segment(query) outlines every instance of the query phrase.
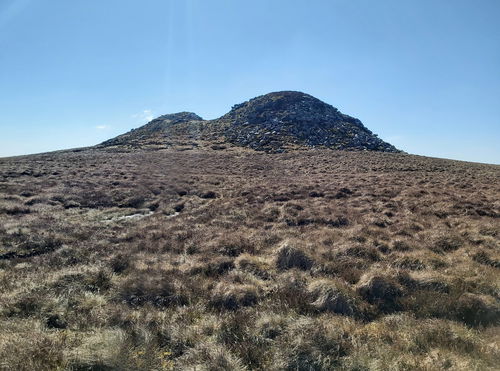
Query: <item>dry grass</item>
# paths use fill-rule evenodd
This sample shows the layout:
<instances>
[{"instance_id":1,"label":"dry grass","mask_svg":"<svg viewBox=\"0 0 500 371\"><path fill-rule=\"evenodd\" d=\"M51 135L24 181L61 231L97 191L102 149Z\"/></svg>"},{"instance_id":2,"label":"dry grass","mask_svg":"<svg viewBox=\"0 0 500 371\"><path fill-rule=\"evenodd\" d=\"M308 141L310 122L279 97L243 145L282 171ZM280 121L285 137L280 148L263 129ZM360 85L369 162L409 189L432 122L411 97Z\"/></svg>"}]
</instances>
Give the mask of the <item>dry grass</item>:
<instances>
[{"instance_id":1,"label":"dry grass","mask_svg":"<svg viewBox=\"0 0 500 371\"><path fill-rule=\"evenodd\" d=\"M254 370L358 370L407 369L494 370L500 362L498 335L500 312L500 167L396 154L312 150L270 155L232 147L221 150L203 144L155 151L82 150L0 159L0 370L135 370L139 369Z\"/></svg>"}]
</instances>

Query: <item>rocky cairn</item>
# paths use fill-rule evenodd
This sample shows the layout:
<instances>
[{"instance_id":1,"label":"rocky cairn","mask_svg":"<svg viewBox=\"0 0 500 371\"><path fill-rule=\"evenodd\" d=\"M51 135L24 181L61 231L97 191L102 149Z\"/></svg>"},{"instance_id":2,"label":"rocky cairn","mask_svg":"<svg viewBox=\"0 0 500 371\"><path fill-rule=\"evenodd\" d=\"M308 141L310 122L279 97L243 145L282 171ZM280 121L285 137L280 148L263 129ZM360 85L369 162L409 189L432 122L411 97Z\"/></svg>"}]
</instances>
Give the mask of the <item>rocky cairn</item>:
<instances>
[{"instance_id":1,"label":"rocky cairn","mask_svg":"<svg viewBox=\"0 0 500 371\"><path fill-rule=\"evenodd\" d=\"M291 91L285 91L267 94L233 106L230 112L215 120L205 120L193 113L185 112L161 116L140 128L107 141L102 146L116 146L127 145L136 146L153 144L158 145L167 144L180 140L224 142L261 151L272 152L281 152L292 149L317 147L344 150L365 150L391 152L400 152L394 146L380 139L363 125L360 120L344 114L334 107L308 94Z\"/></svg>"}]
</instances>

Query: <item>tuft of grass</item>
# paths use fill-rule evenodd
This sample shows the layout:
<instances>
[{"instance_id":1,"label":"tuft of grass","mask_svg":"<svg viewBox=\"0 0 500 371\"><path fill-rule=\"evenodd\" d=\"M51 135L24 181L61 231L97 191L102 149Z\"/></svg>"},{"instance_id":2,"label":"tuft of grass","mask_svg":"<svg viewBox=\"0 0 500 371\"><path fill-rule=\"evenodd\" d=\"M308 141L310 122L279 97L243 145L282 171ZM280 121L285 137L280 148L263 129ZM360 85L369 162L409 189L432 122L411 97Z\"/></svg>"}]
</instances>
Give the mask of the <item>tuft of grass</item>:
<instances>
[{"instance_id":1,"label":"tuft of grass","mask_svg":"<svg viewBox=\"0 0 500 371\"><path fill-rule=\"evenodd\" d=\"M180 284L176 282L172 282L171 278L163 275L159 271L155 274L149 274L143 273L128 277L119 285L117 298L121 301L128 304L133 307L142 306L146 304L150 304L156 307L164 307L174 305L186 305L188 302L188 298L179 286Z\"/></svg>"},{"instance_id":2,"label":"tuft of grass","mask_svg":"<svg viewBox=\"0 0 500 371\"><path fill-rule=\"evenodd\" d=\"M259 299L259 289L253 285L245 284L229 284L225 282L220 282L215 287L212 292L211 298L209 303L214 308L221 310L236 310L242 307L255 306Z\"/></svg>"},{"instance_id":3,"label":"tuft of grass","mask_svg":"<svg viewBox=\"0 0 500 371\"><path fill-rule=\"evenodd\" d=\"M313 264L312 259L302 250L296 247L291 246L285 243L276 251L275 260L276 267L280 270L285 270L289 269L296 268L303 270L307 270L311 268Z\"/></svg>"},{"instance_id":4,"label":"tuft of grass","mask_svg":"<svg viewBox=\"0 0 500 371\"><path fill-rule=\"evenodd\" d=\"M348 316L354 315L357 311L355 295L345 283L340 282L337 280L332 280L322 279L311 282L308 287L308 291L313 301L311 302L312 307L321 312L330 312Z\"/></svg>"},{"instance_id":5,"label":"tuft of grass","mask_svg":"<svg viewBox=\"0 0 500 371\"><path fill-rule=\"evenodd\" d=\"M451 235L452 236L442 236L437 238L431 247L431 250L438 253L446 253L454 251L458 249L463 245L463 241L460 237Z\"/></svg>"},{"instance_id":6,"label":"tuft of grass","mask_svg":"<svg viewBox=\"0 0 500 371\"><path fill-rule=\"evenodd\" d=\"M403 291L397 282L391 277L374 274L365 274L361 279L357 286L357 292L368 302L377 306L383 313L389 313L400 310L401 306L399 302L400 297L403 295Z\"/></svg>"}]
</instances>

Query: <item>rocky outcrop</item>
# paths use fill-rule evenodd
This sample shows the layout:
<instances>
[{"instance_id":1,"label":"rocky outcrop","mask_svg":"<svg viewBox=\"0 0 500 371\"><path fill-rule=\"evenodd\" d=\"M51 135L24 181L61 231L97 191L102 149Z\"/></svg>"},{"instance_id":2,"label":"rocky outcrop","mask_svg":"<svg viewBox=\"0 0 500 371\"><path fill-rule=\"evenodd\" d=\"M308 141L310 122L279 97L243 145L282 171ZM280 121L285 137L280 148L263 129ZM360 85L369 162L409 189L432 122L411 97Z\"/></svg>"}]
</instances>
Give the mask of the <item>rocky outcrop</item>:
<instances>
[{"instance_id":1,"label":"rocky outcrop","mask_svg":"<svg viewBox=\"0 0 500 371\"><path fill-rule=\"evenodd\" d=\"M234 106L230 112L218 120L227 123L224 134L229 142L243 146L247 146L258 150L275 151L280 151L294 145L313 147L326 147L336 149L374 150L378 151L399 152L395 147L381 140L363 125L360 120L343 114L335 108L307 94L290 91L285 91L264 95Z\"/></svg>"},{"instance_id":2,"label":"rocky outcrop","mask_svg":"<svg viewBox=\"0 0 500 371\"><path fill-rule=\"evenodd\" d=\"M101 146L119 146L123 145L136 146L155 144L163 144L168 141L168 138L174 134L176 128L181 124L192 123L191 126L195 123L204 121L201 117L191 112L181 112L179 113L162 115L143 126L137 129L133 129L127 133L126 133L102 143Z\"/></svg>"},{"instance_id":3,"label":"rocky outcrop","mask_svg":"<svg viewBox=\"0 0 500 371\"><path fill-rule=\"evenodd\" d=\"M194 140L215 141L218 146L223 142L267 152L281 152L292 149L318 147L344 150L348 149L393 152L400 152L393 146L380 139L363 125L360 120L344 114L334 107L304 93L292 91L285 91L267 94L233 106L230 112L216 120L204 120L194 113L184 112L160 116L142 127L102 143L103 146L118 146L123 145L136 146L155 145L159 146Z\"/></svg>"}]
</instances>

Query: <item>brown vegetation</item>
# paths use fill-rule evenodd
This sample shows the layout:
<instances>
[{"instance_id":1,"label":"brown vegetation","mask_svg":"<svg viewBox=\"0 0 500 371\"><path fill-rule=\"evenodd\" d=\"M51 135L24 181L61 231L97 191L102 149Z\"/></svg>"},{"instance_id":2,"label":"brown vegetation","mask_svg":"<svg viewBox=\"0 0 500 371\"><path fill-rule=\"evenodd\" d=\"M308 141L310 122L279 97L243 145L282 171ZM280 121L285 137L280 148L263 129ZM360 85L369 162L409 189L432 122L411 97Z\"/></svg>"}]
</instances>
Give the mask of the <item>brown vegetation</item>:
<instances>
[{"instance_id":1,"label":"brown vegetation","mask_svg":"<svg viewBox=\"0 0 500 371\"><path fill-rule=\"evenodd\" d=\"M499 367L498 332L500 316L500 167L443 160L401 154L315 150L270 154L232 147L220 148L202 144L154 151L91 149L0 159L0 370L136 370L140 369L253 370L346 370L417 369L484 370Z\"/></svg>"}]
</instances>

